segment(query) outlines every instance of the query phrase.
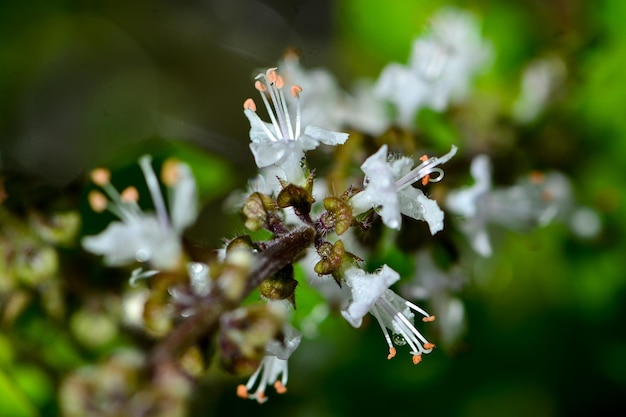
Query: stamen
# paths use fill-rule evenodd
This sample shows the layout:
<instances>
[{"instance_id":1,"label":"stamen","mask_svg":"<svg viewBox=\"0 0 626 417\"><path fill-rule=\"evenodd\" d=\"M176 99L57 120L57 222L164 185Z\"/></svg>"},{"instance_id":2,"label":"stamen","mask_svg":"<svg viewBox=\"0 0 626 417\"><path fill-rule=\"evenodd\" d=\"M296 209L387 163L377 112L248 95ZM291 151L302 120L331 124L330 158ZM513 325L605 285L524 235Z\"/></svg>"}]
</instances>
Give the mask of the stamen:
<instances>
[{"instance_id":1,"label":"stamen","mask_svg":"<svg viewBox=\"0 0 626 417\"><path fill-rule=\"evenodd\" d=\"M434 348L436 346L432 343L428 342L423 345L424 349L429 350Z\"/></svg>"},{"instance_id":2,"label":"stamen","mask_svg":"<svg viewBox=\"0 0 626 417\"><path fill-rule=\"evenodd\" d=\"M422 360L422 355L420 354L415 354L417 355L413 355L412 360L414 365L415 365L419 364Z\"/></svg>"},{"instance_id":3,"label":"stamen","mask_svg":"<svg viewBox=\"0 0 626 417\"><path fill-rule=\"evenodd\" d=\"M422 179L422 185L425 186L427 185L430 179L430 174L426 174ZM427 162L428 160L428 156L424 154L419 159L423 162Z\"/></svg>"},{"instance_id":4,"label":"stamen","mask_svg":"<svg viewBox=\"0 0 626 417\"><path fill-rule=\"evenodd\" d=\"M266 71L266 77L271 84L273 84L277 81L278 75L276 71L276 68L271 68Z\"/></svg>"},{"instance_id":5,"label":"stamen","mask_svg":"<svg viewBox=\"0 0 626 417\"><path fill-rule=\"evenodd\" d=\"M428 177L428 182L436 182L443 179L444 173L442 169L437 167L437 166L446 162L456 154L458 148L453 145L450 151L446 154L439 158L437 157L428 158L423 162L397 181L395 184L397 191L399 191L411 185L420 179ZM433 178L431 174L435 173L439 174L437 177ZM423 157L419 159L423 160Z\"/></svg>"},{"instance_id":6,"label":"stamen","mask_svg":"<svg viewBox=\"0 0 626 417\"><path fill-rule=\"evenodd\" d=\"M243 106L245 110L250 110L254 112L256 112L256 105L253 99L251 98L247 98L249 99L245 100Z\"/></svg>"},{"instance_id":7,"label":"stamen","mask_svg":"<svg viewBox=\"0 0 626 417\"><path fill-rule=\"evenodd\" d=\"M166 228L170 227L169 220L165 205L158 181L151 164L151 158L148 154L140 158L139 163L143 173L150 193L154 204L157 217L162 227Z\"/></svg>"},{"instance_id":8,"label":"stamen","mask_svg":"<svg viewBox=\"0 0 626 417\"><path fill-rule=\"evenodd\" d=\"M267 91L266 87L263 84L263 83L257 80L254 85L257 90L261 92L263 92Z\"/></svg>"},{"instance_id":9,"label":"stamen","mask_svg":"<svg viewBox=\"0 0 626 417\"><path fill-rule=\"evenodd\" d=\"M297 85L293 85L291 88L291 93L293 97L297 97L303 90L301 86Z\"/></svg>"},{"instance_id":10,"label":"stamen","mask_svg":"<svg viewBox=\"0 0 626 417\"><path fill-rule=\"evenodd\" d=\"M396 351L395 347L390 347L389 349L389 353L387 357L388 361L389 360L396 356Z\"/></svg>"},{"instance_id":11,"label":"stamen","mask_svg":"<svg viewBox=\"0 0 626 417\"><path fill-rule=\"evenodd\" d=\"M137 202L139 198L139 193L137 189L133 186L130 186L121 192L121 200L125 203L137 203Z\"/></svg>"},{"instance_id":12,"label":"stamen","mask_svg":"<svg viewBox=\"0 0 626 417\"><path fill-rule=\"evenodd\" d=\"M168 158L164 163L161 170L161 179L164 184L169 187L172 187L179 182L180 178L179 161L174 158Z\"/></svg>"},{"instance_id":13,"label":"stamen","mask_svg":"<svg viewBox=\"0 0 626 417\"><path fill-rule=\"evenodd\" d=\"M237 386L237 396L241 398L246 399L248 398L248 391L245 385L241 384Z\"/></svg>"},{"instance_id":14,"label":"stamen","mask_svg":"<svg viewBox=\"0 0 626 417\"><path fill-rule=\"evenodd\" d=\"M283 394L287 392L287 388L280 382L282 381L277 381L274 383L274 387L278 394Z\"/></svg>"},{"instance_id":15,"label":"stamen","mask_svg":"<svg viewBox=\"0 0 626 417\"><path fill-rule=\"evenodd\" d=\"M90 177L92 181L93 182L97 185L101 186L102 187L110 183L110 179L111 175L110 171L104 168L97 168L92 171L91 172Z\"/></svg>"},{"instance_id":16,"label":"stamen","mask_svg":"<svg viewBox=\"0 0 626 417\"><path fill-rule=\"evenodd\" d=\"M282 89L284 86L284 80L282 76L277 76L276 78L275 85L277 89Z\"/></svg>"},{"instance_id":17,"label":"stamen","mask_svg":"<svg viewBox=\"0 0 626 417\"><path fill-rule=\"evenodd\" d=\"M421 320L424 322L431 322L435 321L436 317L437 316L432 315L432 316L425 317Z\"/></svg>"},{"instance_id":18,"label":"stamen","mask_svg":"<svg viewBox=\"0 0 626 417\"><path fill-rule=\"evenodd\" d=\"M95 190L91 190L88 195L88 201L90 206L95 213L100 213L106 210L108 204L108 200L103 194Z\"/></svg>"}]
</instances>

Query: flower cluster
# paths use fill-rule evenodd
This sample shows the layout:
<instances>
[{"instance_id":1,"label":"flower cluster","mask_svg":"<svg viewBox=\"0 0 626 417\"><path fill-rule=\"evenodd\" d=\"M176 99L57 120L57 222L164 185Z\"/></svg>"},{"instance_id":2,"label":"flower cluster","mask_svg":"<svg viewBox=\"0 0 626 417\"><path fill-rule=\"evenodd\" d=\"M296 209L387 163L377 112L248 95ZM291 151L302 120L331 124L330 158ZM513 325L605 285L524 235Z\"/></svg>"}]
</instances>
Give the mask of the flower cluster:
<instances>
[{"instance_id":1,"label":"flower cluster","mask_svg":"<svg viewBox=\"0 0 626 417\"><path fill-rule=\"evenodd\" d=\"M249 123L249 146L259 172L237 207L248 231L228 241L225 246L199 261L186 251L181 239L186 228L193 224L198 214L196 186L189 166L171 159L162 164L161 185L148 155L139 161L154 212L141 209L139 190L132 185L119 192L112 184L110 171L99 167L91 173L94 188L87 197L94 212L109 211L117 217L102 233L82 238L84 250L103 257L108 266L136 265L129 282L134 286L140 278L150 279L148 288L127 299L127 322L163 342L155 347L151 362L160 371L175 361L192 376L205 366L197 347L209 337L215 340L222 368L235 374L251 374L247 382L236 387L237 396L265 403L270 384L279 395L287 391L288 361L302 341L316 334L316 324L335 313L356 328L369 324L368 313L377 321L388 346L387 359L395 357L399 348L406 345L415 365L436 347L426 335L436 329L438 346L451 346L461 337L465 326L465 309L457 294L469 276L456 248L440 263L426 245L437 247L439 237L452 247L457 235L464 235L473 251L485 257L494 251L488 228L494 224L518 230L545 225L572 212L572 194L567 178L558 172L532 173L511 186L495 186L489 156L474 155L469 169L475 184L464 187L442 182L445 170L454 168L459 147L450 143L437 145L419 142L414 125L415 114L425 107L443 113L452 105L466 98L474 75L491 59L491 45L482 39L475 16L448 8L434 17L428 32L414 41L408 66L392 63L383 69L377 81L363 81L351 95L340 90L333 76L321 69L305 70L292 50L278 64L257 75L253 82L267 115L259 115L253 98L245 99L242 110ZM315 308L299 323L291 314L296 305L301 270L327 301L321 309ZM399 286L402 296L391 288L401 281L401 264L395 271L383 255L389 247L397 247L407 265L416 264L412 272L402 274L410 280ZM534 96L526 88L517 107L520 121L536 117L527 108L546 103L547 95ZM309 153L322 147L334 162L319 169L310 165ZM422 221L431 233L418 238L411 228ZM421 325L436 319L416 302L426 302L439 319L422 330ZM437 156L429 156L419 149L437 149ZM247 304L251 294L258 294L258 303ZM413 239L405 250L399 239ZM404 135L409 145L392 139ZM387 111L388 103L395 107L395 115ZM461 234L445 233L456 226ZM161 189L167 190L167 205Z\"/></svg>"}]
</instances>

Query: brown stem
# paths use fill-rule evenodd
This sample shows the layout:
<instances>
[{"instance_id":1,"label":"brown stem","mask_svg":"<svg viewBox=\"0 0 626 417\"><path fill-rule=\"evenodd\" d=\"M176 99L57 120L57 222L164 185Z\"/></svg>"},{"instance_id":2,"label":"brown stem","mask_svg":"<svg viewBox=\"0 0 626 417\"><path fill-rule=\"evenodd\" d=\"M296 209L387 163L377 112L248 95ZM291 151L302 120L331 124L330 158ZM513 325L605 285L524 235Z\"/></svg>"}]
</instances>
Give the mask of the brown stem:
<instances>
[{"instance_id":1,"label":"brown stem","mask_svg":"<svg viewBox=\"0 0 626 417\"><path fill-rule=\"evenodd\" d=\"M245 290L238 299L228 299L219 295L209 296L206 301L195 314L179 324L162 343L156 346L151 356L151 363L155 366L161 366L169 364L181 355L202 337L214 333L216 329L220 315L224 312L236 308L245 297L252 291L266 278L274 274L286 265L295 261L298 257L314 240L315 232L313 228L306 226L295 230L273 241L271 245L257 256L253 267L249 273Z\"/></svg>"}]
</instances>

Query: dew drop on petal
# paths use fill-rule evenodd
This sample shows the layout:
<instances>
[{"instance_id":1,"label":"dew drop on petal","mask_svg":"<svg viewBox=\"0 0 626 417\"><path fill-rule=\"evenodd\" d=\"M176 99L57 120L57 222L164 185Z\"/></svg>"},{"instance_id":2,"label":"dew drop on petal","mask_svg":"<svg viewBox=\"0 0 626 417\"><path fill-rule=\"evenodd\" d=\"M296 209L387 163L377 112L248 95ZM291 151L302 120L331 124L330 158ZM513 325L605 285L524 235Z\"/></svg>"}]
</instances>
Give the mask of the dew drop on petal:
<instances>
[{"instance_id":1,"label":"dew drop on petal","mask_svg":"<svg viewBox=\"0 0 626 417\"><path fill-rule=\"evenodd\" d=\"M398 346L402 346L406 344L407 343L404 337L400 334L394 333L392 336L392 340L394 344Z\"/></svg>"}]
</instances>

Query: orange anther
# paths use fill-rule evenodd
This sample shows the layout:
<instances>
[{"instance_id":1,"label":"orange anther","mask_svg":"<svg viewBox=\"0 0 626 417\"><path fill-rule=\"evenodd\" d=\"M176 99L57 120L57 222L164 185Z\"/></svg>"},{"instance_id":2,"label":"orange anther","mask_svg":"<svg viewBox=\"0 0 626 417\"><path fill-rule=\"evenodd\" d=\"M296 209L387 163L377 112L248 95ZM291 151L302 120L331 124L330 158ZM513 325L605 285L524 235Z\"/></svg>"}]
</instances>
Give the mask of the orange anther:
<instances>
[{"instance_id":1,"label":"orange anther","mask_svg":"<svg viewBox=\"0 0 626 417\"><path fill-rule=\"evenodd\" d=\"M126 203L135 203L137 202L139 198L139 194L137 189L133 186L128 187L122 191L121 196L120 196L122 201Z\"/></svg>"},{"instance_id":2,"label":"orange anther","mask_svg":"<svg viewBox=\"0 0 626 417\"><path fill-rule=\"evenodd\" d=\"M106 197L101 193L97 191L93 190L88 193L88 200L89 204L93 211L98 213L102 212L107 209L108 202Z\"/></svg>"},{"instance_id":3,"label":"orange anther","mask_svg":"<svg viewBox=\"0 0 626 417\"><path fill-rule=\"evenodd\" d=\"M297 97L299 93L303 92L302 91L302 87L298 85L293 85L291 88L291 93L293 97Z\"/></svg>"},{"instance_id":4,"label":"orange anther","mask_svg":"<svg viewBox=\"0 0 626 417\"><path fill-rule=\"evenodd\" d=\"M392 359L396 354L396 349L394 347L390 347L389 349L389 353L387 357L388 360Z\"/></svg>"},{"instance_id":5,"label":"orange anther","mask_svg":"<svg viewBox=\"0 0 626 417\"><path fill-rule=\"evenodd\" d=\"M284 87L284 78L281 76L277 76L276 79L275 84L276 88L281 89Z\"/></svg>"},{"instance_id":6,"label":"orange anther","mask_svg":"<svg viewBox=\"0 0 626 417\"><path fill-rule=\"evenodd\" d=\"M266 77L270 82L271 83L275 83L278 77L278 75L275 69L268 69L266 73Z\"/></svg>"},{"instance_id":7,"label":"orange anther","mask_svg":"<svg viewBox=\"0 0 626 417\"><path fill-rule=\"evenodd\" d=\"M432 315L431 316L422 318L422 321L425 322L431 322L435 321L436 317L437 316Z\"/></svg>"},{"instance_id":8,"label":"orange anther","mask_svg":"<svg viewBox=\"0 0 626 417\"><path fill-rule=\"evenodd\" d=\"M254 85L257 90L262 92L266 91L266 87L265 86L262 82L257 80Z\"/></svg>"},{"instance_id":9,"label":"orange anther","mask_svg":"<svg viewBox=\"0 0 626 417\"><path fill-rule=\"evenodd\" d=\"M423 177L421 182L423 186L427 185L429 183L430 179L430 174L428 174ZM419 159L423 162L427 162L429 158L428 157L428 156L424 154Z\"/></svg>"},{"instance_id":10,"label":"orange anther","mask_svg":"<svg viewBox=\"0 0 626 417\"><path fill-rule=\"evenodd\" d=\"M179 161L174 158L168 158L163 164L161 171L161 178L163 182L166 186L170 187L174 186L178 182L180 178Z\"/></svg>"},{"instance_id":11,"label":"orange anther","mask_svg":"<svg viewBox=\"0 0 626 417\"><path fill-rule=\"evenodd\" d=\"M274 383L274 387L278 394L284 394L286 391L287 393L287 388L283 385L281 381L277 381Z\"/></svg>"},{"instance_id":12,"label":"orange anther","mask_svg":"<svg viewBox=\"0 0 626 417\"><path fill-rule=\"evenodd\" d=\"M432 343L428 342L423 345L424 347L424 349L429 350L434 348L436 346Z\"/></svg>"},{"instance_id":13,"label":"orange anther","mask_svg":"<svg viewBox=\"0 0 626 417\"><path fill-rule=\"evenodd\" d=\"M244 105L243 106L245 110L250 110L254 112L256 111L256 105L253 99L252 98L248 98L248 99L244 101Z\"/></svg>"},{"instance_id":14,"label":"orange anther","mask_svg":"<svg viewBox=\"0 0 626 417\"><path fill-rule=\"evenodd\" d=\"M248 391L245 385L241 384L237 386L237 396L241 398L246 399L248 398Z\"/></svg>"},{"instance_id":15,"label":"orange anther","mask_svg":"<svg viewBox=\"0 0 626 417\"><path fill-rule=\"evenodd\" d=\"M418 355L413 355L412 360L414 365L415 365L419 364L422 360L422 355L420 354L416 354Z\"/></svg>"},{"instance_id":16,"label":"orange anther","mask_svg":"<svg viewBox=\"0 0 626 417\"><path fill-rule=\"evenodd\" d=\"M103 186L109 183L110 181L110 171L104 168L96 168L91 172L90 177L91 179L96 185Z\"/></svg>"},{"instance_id":17,"label":"orange anther","mask_svg":"<svg viewBox=\"0 0 626 417\"><path fill-rule=\"evenodd\" d=\"M529 178L532 183L536 184L540 184L544 182L545 180L545 174L539 171L533 171L529 174Z\"/></svg>"}]
</instances>

